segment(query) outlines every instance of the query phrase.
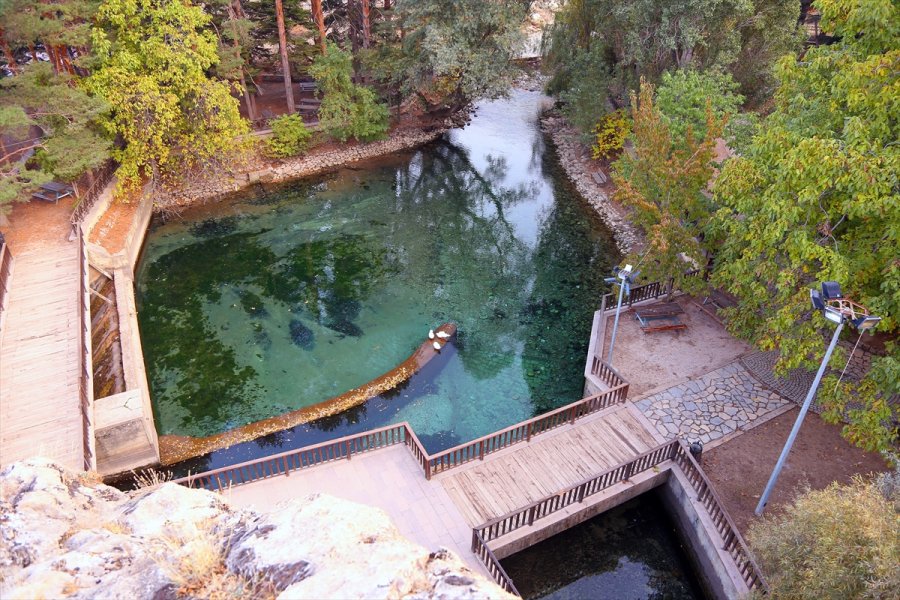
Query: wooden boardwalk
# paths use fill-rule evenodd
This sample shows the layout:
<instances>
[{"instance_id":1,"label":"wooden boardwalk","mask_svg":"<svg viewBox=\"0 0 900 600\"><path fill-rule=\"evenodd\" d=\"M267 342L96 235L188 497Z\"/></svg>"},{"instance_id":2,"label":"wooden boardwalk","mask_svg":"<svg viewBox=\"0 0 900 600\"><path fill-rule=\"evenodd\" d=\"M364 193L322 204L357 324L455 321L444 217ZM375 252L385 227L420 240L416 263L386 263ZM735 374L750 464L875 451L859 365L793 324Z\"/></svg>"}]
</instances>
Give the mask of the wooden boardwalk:
<instances>
[{"instance_id":1,"label":"wooden boardwalk","mask_svg":"<svg viewBox=\"0 0 900 600\"><path fill-rule=\"evenodd\" d=\"M633 458L660 443L628 405L619 405L555 429L526 443L521 443L435 476L430 480L425 479L421 467L405 447L398 445L291 473L289 477L277 477L253 482L226 490L225 495L238 506L267 510L281 502L320 492L381 508L387 512L404 535L431 550L444 545L454 551L473 568L485 569L469 550L473 527Z\"/></svg>"},{"instance_id":2,"label":"wooden boardwalk","mask_svg":"<svg viewBox=\"0 0 900 600\"><path fill-rule=\"evenodd\" d=\"M482 462L452 470L435 478L446 490L470 526L474 527L579 483L583 480L626 462L658 445L658 441L640 422L628 406L622 405L611 410L587 417L574 425L488 457Z\"/></svg>"},{"instance_id":3,"label":"wooden boardwalk","mask_svg":"<svg viewBox=\"0 0 900 600\"><path fill-rule=\"evenodd\" d=\"M25 207L29 219L47 218L47 226L41 235L17 235L16 226L22 223L18 206L13 215L13 228L6 234L14 259L7 309L0 346L0 465L35 456L48 457L78 472L84 468L83 423L80 408L79 385L80 347L79 276L79 247L77 241L66 240L69 211L61 205ZM41 230L32 220L27 227L32 230Z\"/></svg>"}]
</instances>

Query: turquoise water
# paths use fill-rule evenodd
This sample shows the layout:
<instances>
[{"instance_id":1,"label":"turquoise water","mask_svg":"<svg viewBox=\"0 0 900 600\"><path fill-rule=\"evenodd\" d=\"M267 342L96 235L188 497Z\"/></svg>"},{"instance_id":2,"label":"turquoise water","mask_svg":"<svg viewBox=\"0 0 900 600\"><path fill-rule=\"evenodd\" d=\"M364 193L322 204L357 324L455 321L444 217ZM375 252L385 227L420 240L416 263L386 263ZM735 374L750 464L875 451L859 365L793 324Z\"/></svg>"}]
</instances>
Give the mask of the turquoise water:
<instances>
[{"instance_id":1,"label":"turquoise water","mask_svg":"<svg viewBox=\"0 0 900 600\"><path fill-rule=\"evenodd\" d=\"M431 452L493 431L581 397L584 362L592 315L605 288L601 280L618 258L610 234L564 180L537 126L543 96L518 90L510 99L483 103L469 125L422 149L271 189L260 188L233 200L185 212L179 219L152 225L137 274L139 321L159 433L204 436L321 401L358 386L397 366L419 346L430 329L450 320L458 325L457 343L406 386L342 416L307 425L290 434L297 445L317 431L331 437L403 420L409 421ZM260 446L283 446L285 435L260 442Z\"/></svg>"}]
</instances>

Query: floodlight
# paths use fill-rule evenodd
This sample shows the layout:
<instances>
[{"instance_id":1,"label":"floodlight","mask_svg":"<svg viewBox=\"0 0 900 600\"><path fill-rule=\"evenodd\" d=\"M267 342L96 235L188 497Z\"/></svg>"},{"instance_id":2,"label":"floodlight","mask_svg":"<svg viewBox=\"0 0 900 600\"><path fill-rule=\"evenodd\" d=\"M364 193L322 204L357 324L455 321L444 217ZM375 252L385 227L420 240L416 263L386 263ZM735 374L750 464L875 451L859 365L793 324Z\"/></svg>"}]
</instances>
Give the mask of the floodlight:
<instances>
[{"instance_id":1,"label":"floodlight","mask_svg":"<svg viewBox=\"0 0 900 600\"><path fill-rule=\"evenodd\" d=\"M826 281L821 284L822 292L823 297L827 300L841 299L843 296L839 283L834 281Z\"/></svg>"},{"instance_id":2,"label":"floodlight","mask_svg":"<svg viewBox=\"0 0 900 600\"><path fill-rule=\"evenodd\" d=\"M826 319L839 324L845 321L845 317L841 311L830 306L826 306L823 313Z\"/></svg>"},{"instance_id":3,"label":"floodlight","mask_svg":"<svg viewBox=\"0 0 900 600\"><path fill-rule=\"evenodd\" d=\"M810 297L813 309L817 311L825 311L825 304L819 291L814 289L810 289Z\"/></svg>"},{"instance_id":4,"label":"floodlight","mask_svg":"<svg viewBox=\"0 0 900 600\"><path fill-rule=\"evenodd\" d=\"M872 329L881 321L881 317L865 315L851 321L856 328L861 332Z\"/></svg>"},{"instance_id":5,"label":"floodlight","mask_svg":"<svg viewBox=\"0 0 900 600\"><path fill-rule=\"evenodd\" d=\"M616 278L614 277L607 277L609 278L604 278L604 282L610 284L616 283Z\"/></svg>"}]
</instances>

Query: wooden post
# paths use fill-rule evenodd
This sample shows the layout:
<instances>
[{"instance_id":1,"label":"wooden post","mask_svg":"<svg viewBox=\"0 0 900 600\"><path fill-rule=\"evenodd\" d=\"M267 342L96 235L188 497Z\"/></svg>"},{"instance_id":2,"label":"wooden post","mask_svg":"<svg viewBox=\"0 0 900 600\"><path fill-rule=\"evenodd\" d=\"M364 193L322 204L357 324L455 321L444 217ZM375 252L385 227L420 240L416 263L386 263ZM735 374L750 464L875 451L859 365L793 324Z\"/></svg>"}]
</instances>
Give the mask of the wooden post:
<instances>
[{"instance_id":1,"label":"wooden post","mask_svg":"<svg viewBox=\"0 0 900 600\"><path fill-rule=\"evenodd\" d=\"M288 55L286 35L282 0L275 0L276 16L279 38L280 51L286 94L286 98L288 114L294 114L296 111L293 94Z\"/></svg>"},{"instance_id":2,"label":"wooden post","mask_svg":"<svg viewBox=\"0 0 900 600\"><path fill-rule=\"evenodd\" d=\"M311 9L312 15L316 23L318 30L319 45L322 52L324 55L326 52L326 31L324 21L324 16L322 4L322 0L311 0Z\"/></svg>"}]
</instances>

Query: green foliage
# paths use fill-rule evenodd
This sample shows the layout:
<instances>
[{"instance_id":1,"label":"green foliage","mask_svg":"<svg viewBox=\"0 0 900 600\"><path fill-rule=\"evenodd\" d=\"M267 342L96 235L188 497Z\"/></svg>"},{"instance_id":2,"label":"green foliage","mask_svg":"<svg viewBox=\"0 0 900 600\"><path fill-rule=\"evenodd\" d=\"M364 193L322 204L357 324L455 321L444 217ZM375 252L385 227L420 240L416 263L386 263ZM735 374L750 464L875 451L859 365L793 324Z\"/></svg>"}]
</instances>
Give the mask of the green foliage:
<instances>
[{"instance_id":1,"label":"green foliage","mask_svg":"<svg viewBox=\"0 0 900 600\"><path fill-rule=\"evenodd\" d=\"M108 101L114 110L103 123L109 133L123 137L125 147L115 150L114 155L121 165L118 172L121 186L137 186L142 176L155 177L173 175L186 169L230 158L242 146L236 139L248 131L247 123L239 117L237 100L231 96L229 86L223 82L212 80L206 72L218 62L217 40L208 28L209 16L188 2L166 2L162 0L105 0L99 10L93 36L94 48L99 60L98 68L86 82L87 89Z\"/></svg>"},{"instance_id":2,"label":"green foliage","mask_svg":"<svg viewBox=\"0 0 900 600\"><path fill-rule=\"evenodd\" d=\"M388 89L397 91L401 96L417 98L425 110L431 112L445 110L452 112L465 107L479 98L498 98L508 90L515 72L510 63L522 41L521 24L530 4L529 0L398 0L394 9L395 27L406 32L401 40L385 43L367 64L375 68L381 84Z\"/></svg>"},{"instance_id":3,"label":"green foliage","mask_svg":"<svg viewBox=\"0 0 900 600\"><path fill-rule=\"evenodd\" d=\"M900 240L900 206L897 175L900 170L900 120L900 78L896 67L900 62L900 8L889 0L823 0L816 5L823 13L822 28L842 36L838 44L810 49L801 63L789 55L779 65L776 105L743 155L727 161L714 189L720 208L709 231L722 242L712 281L739 297L739 306L730 312L729 330L765 349L780 349L780 369L817 365L825 349L821 334L826 322L817 313L810 317L808 290L824 280L840 281L845 293L883 318L878 331L892 333L900 328L900 262L896 259ZM877 408L877 393L889 399L890 389L875 371L866 383L852 391L854 403ZM884 432L856 414L853 422L872 433L872 447L879 446ZM853 439L861 443L863 432L858 429Z\"/></svg>"},{"instance_id":4,"label":"green foliage","mask_svg":"<svg viewBox=\"0 0 900 600\"><path fill-rule=\"evenodd\" d=\"M377 98L373 90L352 83L352 54L330 44L327 53L318 56L308 71L317 80L319 88L324 96L319 111L320 126L332 137L343 142L352 137L362 141L376 139L384 136L388 128L389 115L387 107L377 102Z\"/></svg>"},{"instance_id":5,"label":"green foliage","mask_svg":"<svg viewBox=\"0 0 900 600\"><path fill-rule=\"evenodd\" d=\"M269 152L273 157L283 158L297 155L303 152L308 148L312 135L299 115L286 115L272 119L269 123L272 130L272 136L267 142Z\"/></svg>"},{"instance_id":6,"label":"green foliage","mask_svg":"<svg viewBox=\"0 0 900 600\"><path fill-rule=\"evenodd\" d=\"M742 96L735 93L738 86L730 74L715 70L699 71L691 69L680 69L673 72L665 72L657 89L656 102L665 119L674 138L684 138L690 128L695 137L704 138L708 109L712 111L713 115L717 120L730 122L744 100Z\"/></svg>"},{"instance_id":7,"label":"green foliage","mask_svg":"<svg viewBox=\"0 0 900 600\"><path fill-rule=\"evenodd\" d=\"M796 28L799 4L794 0L571 0L557 14L546 49L546 64L554 70L548 91L558 95L566 104L567 117L583 131L588 131L607 108L623 108L642 77L656 84L665 71L679 69L701 70L716 68L733 72L745 95L763 93L770 88L768 73L776 57L798 46Z\"/></svg>"},{"instance_id":8,"label":"green foliage","mask_svg":"<svg viewBox=\"0 0 900 600\"><path fill-rule=\"evenodd\" d=\"M26 161L20 156L13 156L14 161L0 161L0 212L12 201L27 199L29 194L41 184L55 178L70 182L86 171L96 167L109 157L111 142L100 130L97 123L109 106L101 99L91 97L77 86L74 78L68 75L55 75L49 63L34 63L25 68L20 74L0 81L0 133L14 136L22 141L30 139L34 156ZM16 150L26 150L24 146L15 146Z\"/></svg>"},{"instance_id":9,"label":"green foliage","mask_svg":"<svg viewBox=\"0 0 900 600\"><path fill-rule=\"evenodd\" d=\"M640 97L632 93L632 104L634 152L625 152L616 163L612 178L617 188L615 198L633 210L633 220L644 229L647 241L645 257L633 257L643 263L642 271L648 279L666 280L673 276L677 288L687 291L697 291L704 283L701 277L685 277L684 273L696 267L705 267L707 252L699 234L709 217L711 207L705 191L713 172L712 160L715 154L716 138L721 135L724 123L707 110L704 138L699 140L690 135L680 140L673 135L665 118L653 102L653 85L641 81Z\"/></svg>"},{"instance_id":10,"label":"green foliage","mask_svg":"<svg viewBox=\"0 0 900 600\"><path fill-rule=\"evenodd\" d=\"M608 159L620 152L623 147L624 143L631 131L631 121L625 110L620 109L602 116L593 130L595 141L592 147L592 158L597 159Z\"/></svg>"},{"instance_id":11,"label":"green foliage","mask_svg":"<svg viewBox=\"0 0 900 600\"><path fill-rule=\"evenodd\" d=\"M807 492L799 497L781 514L769 516L751 527L749 538L770 586L770 597L795 599L896 598L900 590L900 521L898 515L900 496L895 489L886 489L890 495L886 497L877 485L857 479L845 487L835 483L823 490Z\"/></svg>"}]
</instances>

